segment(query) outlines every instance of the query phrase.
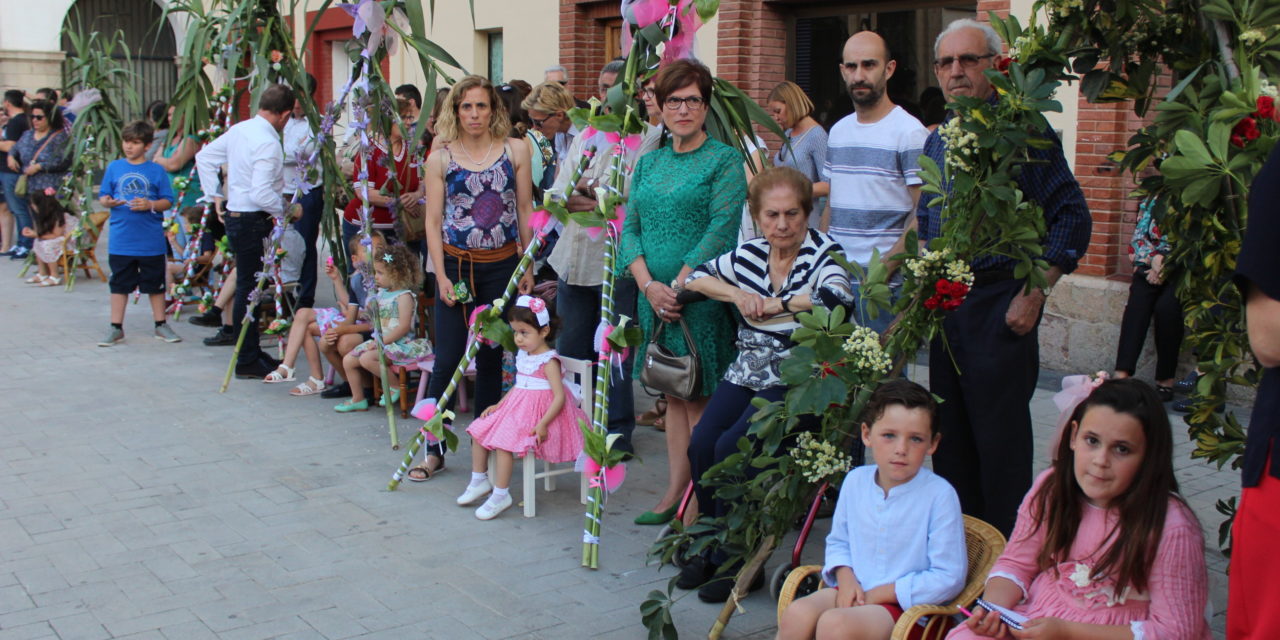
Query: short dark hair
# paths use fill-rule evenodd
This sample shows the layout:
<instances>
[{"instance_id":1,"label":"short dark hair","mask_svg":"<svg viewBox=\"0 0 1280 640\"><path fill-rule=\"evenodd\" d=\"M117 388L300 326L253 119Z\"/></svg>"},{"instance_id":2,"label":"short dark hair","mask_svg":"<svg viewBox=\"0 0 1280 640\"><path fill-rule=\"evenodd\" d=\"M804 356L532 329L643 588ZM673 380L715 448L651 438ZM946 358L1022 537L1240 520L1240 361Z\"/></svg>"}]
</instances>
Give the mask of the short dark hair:
<instances>
[{"instance_id":1,"label":"short dark hair","mask_svg":"<svg viewBox=\"0 0 1280 640\"><path fill-rule=\"evenodd\" d=\"M932 394L918 383L902 378L896 378L883 383L874 390L864 409L861 422L871 426L882 417L889 407L897 405L909 409L924 409L930 418L930 431L934 436L938 435L937 418L937 404Z\"/></svg>"},{"instance_id":2,"label":"short dark hair","mask_svg":"<svg viewBox=\"0 0 1280 640\"><path fill-rule=\"evenodd\" d=\"M317 88L317 81L314 75L309 72L304 72L304 80L298 84L303 85L297 88L309 95L313 95Z\"/></svg>"},{"instance_id":3,"label":"short dark hair","mask_svg":"<svg viewBox=\"0 0 1280 640\"><path fill-rule=\"evenodd\" d=\"M296 98L293 89L284 84L274 84L267 87L263 92L259 100L258 109L276 114L292 111Z\"/></svg>"},{"instance_id":4,"label":"short dark hair","mask_svg":"<svg viewBox=\"0 0 1280 640\"><path fill-rule=\"evenodd\" d=\"M12 89L10 90L5 90L3 99L5 103L21 108L25 108L25 95L22 90Z\"/></svg>"},{"instance_id":5,"label":"short dark hair","mask_svg":"<svg viewBox=\"0 0 1280 640\"><path fill-rule=\"evenodd\" d=\"M135 141L148 145L153 142L155 129L152 125L143 120L136 120L125 125L121 131L121 138L125 141Z\"/></svg>"},{"instance_id":6,"label":"short dark hair","mask_svg":"<svg viewBox=\"0 0 1280 640\"><path fill-rule=\"evenodd\" d=\"M416 109L421 109L423 103L422 99L422 95L418 88L412 84L403 84L395 88L394 93L395 95L404 97L413 101Z\"/></svg>"},{"instance_id":7,"label":"short dark hair","mask_svg":"<svg viewBox=\"0 0 1280 640\"><path fill-rule=\"evenodd\" d=\"M39 109L43 111L51 129L60 129L62 126L62 119L61 110L54 101L46 100L37 100L31 104L31 110Z\"/></svg>"},{"instance_id":8,"label":"short dark hair","mask_svg":"<svg viewBox=\"0 0 1280 640\"><path fill-rule=\"evenodd\" d=\"M696 85L704 101L710 101L712 89L712 76L710 70L704 65L699 62L687 59L679 59L660 69L655 78L655 95L658 104L662 105L671 94L691 84Z\"/></svg>"},{"instance_id":9,"label":"short dark hair","mask_svg":"<svg viewBox=\"0 0 1280 640\"><path fill-rule=\"evenodd\" d=\"M46 97L46 99L55 103L58 101L59 95L58 91L55 89L46 87L37 90L36 95L38 96L42 94Z\"/></svg>"},{"instance_id":10,"label":"short dark hair","mask_svg":"<svg viewBox=\"0 0 1280 640\"><path fill-rule=\"evenodd\" d=\"M169 105L161 100L154 100L146 107L146 117L159 129L167 129L168 125L167 118Z\"/></svg>"}]
</instances>

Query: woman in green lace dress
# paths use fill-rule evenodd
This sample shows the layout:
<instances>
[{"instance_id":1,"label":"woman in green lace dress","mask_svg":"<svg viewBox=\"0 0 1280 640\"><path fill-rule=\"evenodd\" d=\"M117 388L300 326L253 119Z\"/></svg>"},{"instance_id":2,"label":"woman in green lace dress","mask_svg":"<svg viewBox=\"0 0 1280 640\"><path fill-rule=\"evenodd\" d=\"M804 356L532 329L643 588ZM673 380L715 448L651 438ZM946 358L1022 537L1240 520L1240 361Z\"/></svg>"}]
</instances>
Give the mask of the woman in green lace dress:
<instances>
[{"instance_id":1,"label":"woman in green lace dress","mask_svg":"<svg viewBox=\"0 0 1280 640\"><path fill-rule=\"evenodd\" d=\"M637 524L663 524L671 519L691 474L687 452L692 428L698 421L710 395L734 357L734 319L728 306L720 302L706 301L680 307L673 284L680 288L694 267L730 251L735 245L746 188L742 157L733 149L709 137L703 129L711 95L711 74L704 65L683 59L661 69L656 77L656 93L665 126L672 135L672 144L641 157L634 174L622 236L619 267L630 271L642 293L638 301L638 319L646 344L660 322L673 323L685 319L700 357L701 397L689 402L668 396L666 431L670 483L656 507L637 518ZM675 354L688 354L684 336L677 323L669 326L659 338ZM635 373L640 374L643 358L636 358Z\"/></svg>"}]
</instances>

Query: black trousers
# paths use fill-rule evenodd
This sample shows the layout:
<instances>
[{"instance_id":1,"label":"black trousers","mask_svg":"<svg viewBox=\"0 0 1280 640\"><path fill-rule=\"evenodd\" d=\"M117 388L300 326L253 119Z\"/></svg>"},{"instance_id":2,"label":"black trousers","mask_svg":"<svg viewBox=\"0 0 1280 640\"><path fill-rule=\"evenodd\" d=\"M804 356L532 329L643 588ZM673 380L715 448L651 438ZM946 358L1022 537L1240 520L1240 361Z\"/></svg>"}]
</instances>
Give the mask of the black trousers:
<instances>
[{"instance_id":1,"label":"black trousers","mask_svg":"<svg viewBox=\"0 0 1280 640\"><path fill-rule=\"evenodd\" d=\"M471 288L473 301L467 305L457 304L451 307L444 302L443 296L438 296L433 310L436 340L434 365L426 397L438 398L447 386L465 351L468 331L467 317L477 304L488 304L493 300L501 297L518 261L518 255L495 263L467 263L465 270L460 268L458 259L446 256L446 275L454 283L473 276L474 282ZM476 388L473 406L477 417L487 408L500 400L502 379L502 351L500 347L481 346L476 357ZM451 408L457 398L455 393L447 405Z\"/></svg>"},{"instance_id":2,"label":"black trousers","mask_svg":"<svg viewBox=\"0 0 1280 640\"><path fill-rule=\"evenodd\" d=\"M933 470L950 482L958 493L963 512L992 524L1008 537L1015 522L1017 510L1032 481L1033 438L1029 406L1039 372L1038 324L1024 336L1017 336L1004 322L1009 303L1025 286L1022 280L1007 280L974 287L963 304L943 321L943 336L931 342L930 367L930 390L943 399L937 412L942 439L933 458Z\"/></svg>"},{"instance_id":3,"label":"black trousers","mask_svg":"<svg viewBox=\"0 0 1280 640\"><path fill-rule=\"evenodd\" d=\"M269 236L273 226L272 217L264 212L226 212L225 217L226 232L235 255L236 275L236 288L232 316L232 325L237 335L241 329L240 325L245 317L250 293L255 290L257 282L256 274L263 269L264 240ZM250 318L245 336L237 358L238 363L246 366L266 356L259 346L259 334L256 319Z\"/></svg>"},{"instance_id":4,"label":"black trousers","mask_svg":"<svg viewBox=\"0 0 1280 640\"><path fill-rule=\"evenodd\" d=\"M724 505L714 497L714 489L703 485L702 477L708 469L738 451L737 444L740 438L747 435L752 417L758 410L751 403L752 398L759 397L771 402L781 400L788 389L784 386L776 386L757 391L722 380L712 395L698 423L693 430L688 452L695 492L701 514L712 517L725 516ZM757 474L760 469L751 469Z\"/></svg>"},{"instance_id":5,"label":"black trousers","mask_svg":"<svg viewBox=\"0 0 1280 640\"><path fill-rule=\"evenodd\" d=\"M1175 288L1169 281L1159 285L1151 285L1147 280L1148 266L1137 266L1134 272L1122 321L1115 369L1133 375L1145 341L1148 326L1154 321L1154 335L1156 351L1156 380L1172 379L1176 374L1177 361L1183 334L1183 322L1180 304L1175 294Z\"/></svg>"},{"instance_id":6,"label":"black trousers","mask_svg":"<svg viewBox=\"0 0 1280 640\"><path fill-rule=\"evenodd\" d=\"M316 186L300 198L299 202L302 208L302 216L292 224L305 241L306 251L298 284L298 297L297 308L314 307L316 289L318 277L318 251L316 245L323 215L324 189Z\"/></svg>"}]
</instances>

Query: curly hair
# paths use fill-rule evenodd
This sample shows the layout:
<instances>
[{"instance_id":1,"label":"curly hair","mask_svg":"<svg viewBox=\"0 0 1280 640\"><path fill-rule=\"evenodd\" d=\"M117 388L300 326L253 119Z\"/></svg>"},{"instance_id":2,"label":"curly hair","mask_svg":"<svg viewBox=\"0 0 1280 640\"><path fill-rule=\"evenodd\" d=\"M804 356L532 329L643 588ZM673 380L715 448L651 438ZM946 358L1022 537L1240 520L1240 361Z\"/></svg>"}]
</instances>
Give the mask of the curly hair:
<instances>
[{"instance_id":1,"label":"curly hair","mask_svg":"<svg viewBox=\"0 0 1280 640\"><path fill-rule=\"evenodd\" d=\"M408 247L402 244L387 245L375 251L376 256L373 262L375 271L380 267L385 270L388 279L387 288L393 290L406 289L416 291L420 289L422 276L417 257Z\"/></svg>"},{"instance_id":2,"label":"curly hair","mask_svg":"<svg viewBox=\"0 0 1280 640\"><path fill-rule=\"evenodd\" d=\"M502 140L509 136L511 125L505 104L499 97L495 88L488 80L481 76L471 75L463 78L452 87L446 99L445 107L441 109L436 126L438 136L445 141L457 140L461 133L458 118L458 110L469 90L478 88L484 90L491 112L488 132L495 139Z\"/></svg>"}]
</instances>

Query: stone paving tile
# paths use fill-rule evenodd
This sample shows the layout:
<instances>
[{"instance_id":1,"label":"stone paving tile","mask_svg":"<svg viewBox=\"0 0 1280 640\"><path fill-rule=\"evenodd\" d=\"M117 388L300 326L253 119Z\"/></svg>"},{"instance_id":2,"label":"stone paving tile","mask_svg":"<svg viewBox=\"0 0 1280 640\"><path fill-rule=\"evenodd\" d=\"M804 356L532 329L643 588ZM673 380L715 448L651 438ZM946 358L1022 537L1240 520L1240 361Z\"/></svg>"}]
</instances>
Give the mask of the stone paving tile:
<instances>
[{"instance_id":1,"label":"stone paving tile","mask_svg":"<svg viewBox=\"0 0 1280 640\"><path fill-rule=\"evenodd\" d=\"M674 570L647 564L645 554L658 528L633 525L632 518L656 503L666 478L664 436L650 428L638 427L634 442L645 463L630 465L628 483L606 503L600 570L580 568L582 509L571 481L551 493L538 490L538 518L524 519L517 508L486 524L452 503L467 481L469 447L449 456L447 470L429 483L405 483L394 493L384 488L404 453L390 450L384 413L334 415L331 400L288 397L287 386L235 380L226 395L217 392L231 350L198 343L213 331L182 323L175 327L186 342L169 345L150 339L149 319L140 305L127 308L125 344L108 349L93 346L105 326L107 293L102 282L80 280L75 292L27 289L0 264L0 323L25 330L0 334L0 349L11 363L42 375L0 377L0 436L0 635L0 640L123 638L194 640L210 638L476 638L644 638L637 607L650 590L665 590ZM1238 494L1238 474L1189 459L1190 443L1180 442L1175 454L1178 477L1207 534L1215 631L1224 625L1226 560L1216 549L1216 500ZM749 595L725 632L727 638L772 638L775 602L763 591ZM1050 400L1061 373L1045 371L1031 408L1036 427L1036 469L1044 468L1057 413ZM720 610L679 591L674 616L685 638L704 634ZM827 523L819 522L803 552L803 562L820 560ZM31 403L28 398L48 398L50 379L79 382L53 401ZM793 533L768 562L767 571L790 562ZM402 443L411 440L416 422L397 420ZM927 366L916 366L911 377L927 377ZM57 323L32 323L29 318L56 318ZM651 401L639 393L640 410Z\"/></svg>"}]
</instances>

